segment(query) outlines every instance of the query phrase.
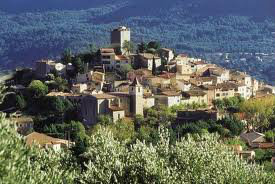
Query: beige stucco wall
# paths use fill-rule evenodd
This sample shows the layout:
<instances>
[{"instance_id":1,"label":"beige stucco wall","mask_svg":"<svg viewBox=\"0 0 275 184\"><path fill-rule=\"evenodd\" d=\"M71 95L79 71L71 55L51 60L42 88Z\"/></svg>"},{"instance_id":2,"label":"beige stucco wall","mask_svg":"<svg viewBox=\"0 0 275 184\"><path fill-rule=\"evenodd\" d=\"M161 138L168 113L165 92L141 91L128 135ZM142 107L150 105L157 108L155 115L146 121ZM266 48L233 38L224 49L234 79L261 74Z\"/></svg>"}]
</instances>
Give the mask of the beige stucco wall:
<instances>
[{"instance_id":1,"label":"beige stucco wall","mask_svg":"<svg viewBox=\"0 0 275 184\"><path fill-rule=\"evenodd\" d=\"M123 111L114 111L112 112L112 116L113 122L119 121L117 120L122 119L125 117L125 112Z\"/></svg>"}]
</instances>

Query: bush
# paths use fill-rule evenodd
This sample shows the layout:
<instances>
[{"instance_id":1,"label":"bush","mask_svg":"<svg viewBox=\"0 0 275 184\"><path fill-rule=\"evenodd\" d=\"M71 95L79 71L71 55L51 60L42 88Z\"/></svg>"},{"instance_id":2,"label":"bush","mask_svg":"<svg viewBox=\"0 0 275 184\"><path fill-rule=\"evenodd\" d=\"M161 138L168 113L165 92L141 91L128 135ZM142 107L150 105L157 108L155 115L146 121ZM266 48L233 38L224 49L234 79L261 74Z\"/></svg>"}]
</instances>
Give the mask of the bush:
<instances>
[{"instance_id":1,"label":"bush","mask_svg":"<svg viewBox=\"0 0 275 184\"><path fill-rule=\"evenodd\" d=\"M219 142L217 135L205 134L194 138L188 137L172 145L170 143L168 131L164 129L160 129L159 140L156 145L148 145L144 142L138 141L129 147L123 142L116 141L111 133L105 129L101 129L96 134L91 137L91 143L87 150L83 155L86 160L84 172L79 178L80 183L153 183L186 183L275 183L275 178L273 174L264 172L261 167L249 164L235 156L228 147Z\"/></svg>"},{"instance_id":2,"label":"bush","mask_svg":"<svg viewBox=\"0 0 275 184\"><path fill-rule=\"evenodd\" d=\"M265 139L269 142L270 142L274 143L274 139L275 135L274 131L270 130L266 132L265 133Z\"/></svg>"}]
</instances>

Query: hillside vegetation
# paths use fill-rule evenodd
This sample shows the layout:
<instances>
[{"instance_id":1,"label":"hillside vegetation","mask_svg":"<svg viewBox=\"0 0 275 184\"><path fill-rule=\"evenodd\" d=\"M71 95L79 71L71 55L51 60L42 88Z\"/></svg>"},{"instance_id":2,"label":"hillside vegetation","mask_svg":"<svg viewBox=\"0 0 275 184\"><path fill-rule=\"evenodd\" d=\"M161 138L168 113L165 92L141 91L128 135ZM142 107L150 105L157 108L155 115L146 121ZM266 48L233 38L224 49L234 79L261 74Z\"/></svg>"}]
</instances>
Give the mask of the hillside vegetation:
<instances>
[{"instance_id":1,"label":"hillside vegetation","mask_svg":"<svg viewBox=\"0 0 275 184\"><path fill-rule=\"evenodd\" d=\"M196 184L205 183L265 183L270 184L275 182L275 179L273 175L264 171L260 166L250 164L233 155L233 152L220 142L217 136L213 135L207 134L193 138L189 137L180 141L173 145L169 144L169 135L167 131L160 129L159 140L156 145L148 145L143 142L138 141L130 146L124 142L120 142L115 139L112 133L105 129L100 128L97 133L89 138L89 145L84 153L80 157L82 160L82 165L78 164L69 150L59 153L49 150L45 151L36 147L31 148L26 146L23 140L10 125L1 113L0 120L0 159L1 163L0 168L1 172L0 177L0 181L7 184L22 183L42 183L42 182L59 184L64 183L150 183L153 181L156 183L192 183Z\"/></svg>"},{"instance_id":2,"label":"hillside vegetation","mask_svg":"<svg viewBox=\"0 0 275 184\"><path fill-rule=\"evenodd\" d=\"M0 1L0 28L0 67L3 69L9 69L21 66L31 66L35 60L46 57L50 58L54 58L60 55L65 48L72 48L74 52L84 51L90 43L94 43L99 46L107 46L109 43L109 31L113 28L119 25L126 25L132 29L132 36L134 42L157 40L161 42L163 46L170 47L180 52L187 52L193 54L209 52L273 52L275 48L275 41L272 32L275 32L275 25L273 12L275 11L274 1L268 0L264 1L250 0L234 1L216 0L174 0L173 2L166 0L153 0L149 1L141 0L137 1L131 0L93 0L92 2L88 0L81 0L77 1L69 0L48 0L46 1L24 0L24 5L21 0Z\"/></svg>"}]
</instances>

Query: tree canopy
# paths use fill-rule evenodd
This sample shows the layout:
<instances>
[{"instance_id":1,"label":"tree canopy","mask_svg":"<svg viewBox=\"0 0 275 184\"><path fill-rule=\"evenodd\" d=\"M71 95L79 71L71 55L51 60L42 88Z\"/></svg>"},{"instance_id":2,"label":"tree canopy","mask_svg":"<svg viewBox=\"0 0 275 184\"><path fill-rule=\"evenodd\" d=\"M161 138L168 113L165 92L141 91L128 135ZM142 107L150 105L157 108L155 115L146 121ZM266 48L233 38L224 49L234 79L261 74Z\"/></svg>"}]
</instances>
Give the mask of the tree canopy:
<instances>
[{"instance_id":1,"label":"tree canopy","mask_svg":"<svg viewBox=\"0 0 275 184\"><path fill-rule=\"evenodd\" d=\"M30 95L35 98L39 98L46 95L48 92L48 88L44 83L39 80L33 80L30 84L28 88L30 92Z\"/></svg>"}]
</instances>

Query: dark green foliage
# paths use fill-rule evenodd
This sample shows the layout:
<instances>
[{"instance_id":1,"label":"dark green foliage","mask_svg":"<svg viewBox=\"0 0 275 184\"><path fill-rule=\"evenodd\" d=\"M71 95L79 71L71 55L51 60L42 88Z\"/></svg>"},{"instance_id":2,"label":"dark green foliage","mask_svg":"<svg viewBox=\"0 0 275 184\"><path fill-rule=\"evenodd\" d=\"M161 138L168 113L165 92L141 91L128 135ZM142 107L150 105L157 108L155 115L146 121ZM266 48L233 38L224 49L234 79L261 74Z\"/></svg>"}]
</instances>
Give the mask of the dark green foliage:
<instances>
[{"instance_id":1,"label":"dark green foliage","mask_svg":"<svg viewBox=\"0 0 275 184\"><path fill-rule=\"evenodd\" d=\"M30 97L33 98L39 98L45 96L48 92L48 87L42 82L38 80L33 80L30 84L28 88Z\"/></svg>"},{"instance_id":2,"label":"dark green foliage","mask_svg":"<svg viewBox=\"0 0 275 184\"><path fill-rule=\"evenodd\" d=\"M148 44L148 49L153 49L157 50L160 49L161 46L159 42L155 41L150 41Z\"/></svg>"},{"instance_id":3,"label":"dark green foliage","mask_svg":"<svg viewBox=\"0 0 275 184\"><path fill-rule=\"evenodd\" d=\"M106 126L112 124L112 120L110 116L104 115L100 115L98 118L98 123L101 125Z\"/></svg>"},{"instance_id":4,"label":"dark green foliage","mask_svg":"<svg viewBox=\"0 0 275 184\"><path fill-rule=\"evenodd\" d=\"M80 59L82 58L77 58L73 60L72 64L75 68L75 72L78 73L82 74L83 72L84 74L84 64L82 60Z\"/></svg>"},{"instance_id":5,"label":"dark green foliage","mask_svg":"<svg viewBox=\"0 0 275 184\"><path fill-rule=\"evenodd\" d=\"M157 70L154 56L153 58L153 62L152 69L152 73L154 76L157 75Z\"/></svg>"},{"instance_id":6,"label":"dark green foliage","mask_svg":"<svg viewBox=\"0 0 275 184\"><path fill-rule=\"evenodd\" d=\"M24 96L20 95L16 95L15 99L16 97L15 101L16 99L16 108L20 110L23 110L27 105L26 100L25 102Z\"/></svg>"},{"instance_id":7,"label":"dark green foliage","mask_svg":"<svg viewBox=\"0 0 275 184\"><path fill-rule=\"evenodd\" d=\"M222 110L226 110L232 112L239 112L240 108L240 105L243 101L244 103L244 98L237 96L238 97L234 97L226 98L221 100L217 99L219 100L214 100L213 103L216 108Z\"/></svg>"},{"instance_id":8,"label":"dark green foliage","mask_svg":"<svg viewBox=\"0 0 275 184\"><path fill-rule=\"evenodd\" d=\"M139 45L138 43L138 47L137 51L138 53L142 53L147 52L145 51L149 48L148 47L147 43L143 42L142 41Z\"/></svg>"},{"instance_id":9,"label":"dark green foliage","mask_svg":"<svg viewBox=\"0 0 275 184\"><path fill-rule=\"evenodd\" d=\"M50 97L46 96L48 97L43 98L42 102L41 107L43 107L43 110L45 114L54 114L58 115L63 114L67 111L73 108L73 105L69 100L58 97Z\"/></svg>"},{"instance_id":10,"label":"dark green foliage","mask_svg":"<svg viewBox=\"0 0 275 184\"><path fill-rule=\"evenodd\" d=\"M273 153L274 152L270 149L265 150L263 149L256 149L255 152L255 160L256 162L261 164L265 161L270 161L272 157Z\"/></svg>"},{"instance_id":11,"label":"dark green foliage","mask_svg":"<svg viewBox=\"0 0 275 184\"><path fill-rule=\"evenodd\" d=\"M67 80L60 77L56 77L52 83L50 84L51 88L51 90L55 90L63 92L68 91L69 87L68 85L68 81Z\"/></svg>"},{"instance_id":12,"label":"dark green foliage","mask_svg":"<svg viewBox=\"0 0 275 184\"><path fill-rule=\"evenodd\" d=\"M26 69L20 69L16 71L15 72L13 76L13 81L14 79L15 84L20 84L26 86L30 84L33 79L34 81L35 75L31 69L24 68Z\"/></svg>"},{"instance_id":13,"label":"dark green foliage","mask_svg":"<svg viewBox=\"0 0 275 184\"><path fill-rule=\"evenodd\" d=\"M244 131L245 127L244 123L243 123L239 120L234 117L227 117L217 122L220 123L224 127L230 131L230 136L238 136Z\"/></svg>"},{"instance_id":14,"label":"dark green foliage","mask_svg":"<svg viewBox=\"0 0 275 184\"><path fill-rule=\"evenodd\" d=\"M62 57L61 60L63 64L73 63L72 62L73 57L71 49L65 49L63 55L62 53Z\"/></svg>"},{"instance_id":15,"label":"dark green foliage","mask_svg":"<svg viewBox=\"0 0 275 184\"><path fill-rule=\"evenodd\" d=\"M1 110L3 110L11 108L16 106L16 95L15 93L11 93L6 95L5 96L1 105Z\"/></svg>"},{"instance_id":16,"label":"dark green foliage","mask_svg":"<svg viewBox=\"0 0 275 184\"><path fill-rule=\"evenodd\" d=\"M222 138L227 137L233 137L238 136L243 132L244 128L244 124L240 121L237 119L233 117L227 117L223 119L218 121L207 121L189 122L182 124L177 124L172 126L172 130L177 137L178 138L185 136L187 134L202 134L206 132L214 133L218 133Z\"/></svg>"},{"instance_id":17,"label":"dark green foliage","mask_svg":"<svg viewBox=\"0 0 275 184\"><path fill-rule=\"evenodd\" d=\"M274 143L275 135L274 130L270 130L266 132L265 133L265 139L269 142L270 142Z\"/></svg>"}]
</instances>

